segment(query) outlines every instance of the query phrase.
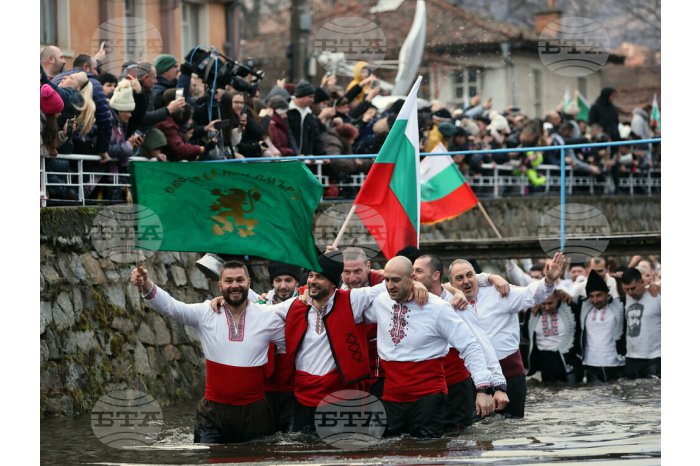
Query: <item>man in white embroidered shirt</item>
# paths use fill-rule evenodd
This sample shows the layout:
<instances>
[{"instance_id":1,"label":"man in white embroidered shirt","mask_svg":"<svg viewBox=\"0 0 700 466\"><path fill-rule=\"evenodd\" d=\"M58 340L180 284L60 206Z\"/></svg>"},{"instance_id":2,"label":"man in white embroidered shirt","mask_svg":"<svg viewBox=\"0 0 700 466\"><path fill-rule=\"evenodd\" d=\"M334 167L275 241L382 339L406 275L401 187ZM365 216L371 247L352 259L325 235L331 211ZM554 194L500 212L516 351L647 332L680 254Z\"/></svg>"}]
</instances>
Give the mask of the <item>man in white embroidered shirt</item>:
<instances>
[{"instance_id":1,"label":"man in white embroidered shirt","mask_svg":"<svg viewBox=\"0 0 700 466\"><path fill-rule=\"evenodd\" d=\"M250 280L247 268L242 262L230 261L225 264L220 276L219 287L223 295L223 312L217 314L211 311L209 302L193 304L186 304L174 299L165 291L155 285L144 268L138 267L131 272L131 283L140 288L148 305L157 312L199 330L203 351L206 358L205 396L198 402L194 435L194 443L220 443L243 442L274 433L274 421L271 408L265 398L263 369L268 360L268 350L270 343L284 347L284 321L275 311L275 307L259 305L248 300Z\"/></svg>"},{"instance_id":2,"label":"man in white embroidered shirt","mask_svg":"<svg viewBox=\"0 0 700 466\"><path fill-rule=\"evenodd\" d=\"M533 282L526 287L511 286L509 295L503 298L495 289L478 287L474 269L468 261L460 259L454 260L448 269L452 286L462 290L469 301L468 311L476 313L482 328L491 340L502 368L503 375L506 377L509 403L503 411L506 415L520 418L524 417L526 390L525 372L519 348L520 340L520 330L518 312L541 303L554 292L556 280L560 277L564 262L564 255L558 251L545 267L545 278Z\"/></svg>"},{"instance_id":3,"label":"man in white embroidered shirt","mask_svg":"<svg viewBox=\"0 0 700 466\"><path fill-rule=\"evenodd\" d=\"M435 295L430 295L427 305L418 306L413 299L411 288L413 268L410 260L402 256L397 256L388 261L384 270L387 293L379 295L365 313L365 319L377 323L378 352L386 374L383 399L387 414L388 427L387 435L395 435L405 432L417 437L439 437L443 432L442 410L447 392L447 388L441 359L448 353L448 343L458 350L473 378L477 389L476 406L477 414L485 416L493 411L493 399L485 392L491 385L491 376L481 347L467 326L454 311L451 305Z\"/></svg>"}]
</instances>

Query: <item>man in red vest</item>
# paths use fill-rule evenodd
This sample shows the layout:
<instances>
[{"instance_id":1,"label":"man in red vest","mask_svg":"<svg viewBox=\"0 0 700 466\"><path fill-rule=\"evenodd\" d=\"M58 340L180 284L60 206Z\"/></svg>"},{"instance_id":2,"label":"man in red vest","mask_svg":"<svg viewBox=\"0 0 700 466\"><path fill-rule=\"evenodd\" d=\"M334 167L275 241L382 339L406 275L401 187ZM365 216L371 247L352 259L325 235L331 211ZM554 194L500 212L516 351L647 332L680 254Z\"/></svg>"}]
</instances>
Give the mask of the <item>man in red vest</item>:
<instances>
[{"instance_id":1,"label":"man in red vest","mask_svg":"<svg viewBox=\"0 0 700 466\"><path fill-rule=\"evenodd\" d=\"M364 250L357 247L349 247L343 250L343 267L342 278L343 282L342 289L353 289L373 286L382 282L384 278L381 272L373 270ZM370 376L360 383L359 388L381 399L384 381L384 374L379 362L379 357L377 353L376 330L376 324L365 322L360 324L367 337L368 352L370 364Z\"/></svg>"},{"instance_id":2,"label":"man in red vest","mask_svg":"<svg viewBox=\"0 0 700 466\"><path fill-rule=\"evenodd\" d=\"M194 438L194 443L227 443L247 441L274 433L274 422L271 410L264 391L264 368L268 360L268 350L271 343L284 347L284 319L272 309L249 300L250 278L246 267L242 262L231 261L224 264L218 284L223 296L219 313L211 312L210 303L186 304L176 300L165 291L155 285L143 267L133 269L130 282L139 288L148 305L157 312L198 330L206 360L205 395L197 404Z\"/></svg>"},{"instance_id":3,"label":"man in red vest","mask_svg":"<svg viewBox=\"0 0 700 466\"><path fill-rule=\"evenodd\" d=\"M325 396L339 390L356 388L358 383L369 376L370 368L365 333L356 325L363 321L363 314L377 296L386 290L385 284L381 283L372 287L347 290L340 289L343 260L340 252L332 252L319 256L320 271L310 271L307 281L308 302L295 301L286 313L286 351L294 357L296 369L294 383L296 402L294 414L294 431L313 431L316 408ZM417 289L423 300L427 295L427 290L419 284L409 284L410 290Z\"/></svg>"}]
</instances>

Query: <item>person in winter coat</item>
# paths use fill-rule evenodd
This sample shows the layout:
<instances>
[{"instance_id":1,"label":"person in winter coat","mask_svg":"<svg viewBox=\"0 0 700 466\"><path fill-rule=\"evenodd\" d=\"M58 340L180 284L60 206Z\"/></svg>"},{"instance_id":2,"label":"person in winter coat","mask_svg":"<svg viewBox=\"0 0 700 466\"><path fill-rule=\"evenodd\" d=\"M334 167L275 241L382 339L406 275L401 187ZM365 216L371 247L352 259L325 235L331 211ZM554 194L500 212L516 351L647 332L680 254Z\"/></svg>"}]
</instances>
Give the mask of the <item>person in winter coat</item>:
<instances>
[{"instance_id":1,"label":"person in winter coat","mask_svg":"<svg viewBox=\"0 0 700 466\"><path fill-rule=\"evenodd\" d=\"M193 67L188 63L183 63L179 68L180 73L178 78L178 67L176 58L172 55L162 54L155 59L154 64L157 73L156 82L153 88L153 95L154 109L164 108L163 93L168 89L182 88L184 100L189 101L189 95L191 76L193 72Z\"/></svg>"},{"instance_id":2,"label":"person in winter coat","mask_svg":"<svg viewBox=\"0 0 700 466\"><path fill-rule=\"evenodd\" d=\"M268 134L273 144L280 152L281 156L291 156L296 155L297 151L290 130L287 120L288 104L286 100L280 96L273 96L268 99L268 114L265 118L267 121Z\"/></svg>"},{"instance_id":3,"label":"person in winter coat","mask_svg":"<svg viewBox=\"0 0 700 466\"><path fill-rule=\"evenodd\" d=\"M184 107L186 103L184 98L175 99L171 101L163 107L156 109L154 103L153 89L157 81L157 76L155 67L151 64L147 62L141 62L136 66L135 70L136 78L140 81L142 92L133 94L136 106L133 112L130 120L127 134L132 134L137 128L145 134L158 123L163 121L171 115Z\"/></svg>"},{"instance_id":4,"label":"person in winter coat","mask_svg":"<svg viewBox=\"0 0 700 466\"><path fill-rule=\"evenodd\" d=\"M163 132L167 140L167 145L163 148L163 152L167 157L167 161L177 161L186 160L193 161L197 160L207 151L213 149L216 145L215 141L209 141L205 146L186 143L183 139L181 133L184 126L189 123L192 117L192 108L186 105L183 109L178 110L156 125L157 129ZM164 102L166 106L175 100L175 89L170 89L164 92ZM205 128L205 132L214 131L215 127L219 120L214 120Z\"/></svg>"},{"instance_id":5,"label":"person in winter coat","mask_svg":"<svg viewBox=\"0 0 700 466\"><path fill-rule=\"evenodd\" d=\"M57 149L66 138L63 131L59 131L58 120L57 119L64 107L64 102L55 90L47 84L42 84L40 91L41 137L40 155L43 157L53 157L58 154Z\"/></svg>"},{"instance_id":6,"label":"person in winter coat","mask_svg":"<svg viewBox=\"0 0 700 466\"><path fill-rule=\"evenodd\" d=\"M614 141L620 140L620 134L618 129L619 121L618 111L613 102L616 96L616 92L614 88L610 87L604 87L599 96L589 110L589 117L588 121L589 125L596 123L600 125L603 129L611 138Z\"/></svg>"},{"instance_id":7,"label":"person in winter coat","mask_svg":"<svg viewBox=\"0 0 700 466\"><path fill-rule=\"evenodd\" d=\"M293 98L287 114L287 119L294 142L301 155L326 155L321 138L320 122L313 114L311 107L314 101L315 93L315 87L306 81L300 81L296 86Z\"/></svg>"},{"instance_id":8,"label":"person in winter coat","mask_svg":"<svg viewBox=\"0 0 700 466\"><path fill-rule=\"evenodd\" d=\"M120 168L125 169L128 163L128 159L134 155L134 151L143 143L143 139L139 134L135 133L128 138L126 137L128 122L135 107L135 103L133 98L132 81L124 79L117 86L110 101L110 105L113 119L112 126L112 137L110 141L109 152L110 157L119 161ZM139 85L137 80L133 80L134 86Z\"/></svg>"},{"instance_id":9,"label":"person in winter coat","mask_svg":"<svg viewBox=\"0 0 700 466\"><path fill-rule=\"evenodd\" d=\"M265 134L263 127L250 109L245 103L245 96L238 91L224 93L221 98L222 118L225 121L229 121L228 128L231 134L224 134L224 141L229 136L230 145L235 153L239 154L246 158L251 157L261 157L264 149L263 139Z\"/></svg>"}]
</instances>

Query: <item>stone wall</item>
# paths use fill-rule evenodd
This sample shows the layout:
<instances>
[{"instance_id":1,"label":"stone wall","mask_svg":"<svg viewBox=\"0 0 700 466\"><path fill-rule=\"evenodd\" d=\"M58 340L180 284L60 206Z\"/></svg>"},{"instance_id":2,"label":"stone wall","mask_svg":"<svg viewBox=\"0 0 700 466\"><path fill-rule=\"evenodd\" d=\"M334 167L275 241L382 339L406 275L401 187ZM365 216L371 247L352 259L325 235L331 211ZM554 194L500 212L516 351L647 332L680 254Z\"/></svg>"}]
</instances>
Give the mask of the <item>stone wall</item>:
<instances>
[{"instance_id":1,"label":"stone wall","mask_svg":"<svg viewBox=\"0 0 700 466\"><path fill-rule=\"evenodd\" d=\"M132 388L147 392L164 405L177 400L198 398L204 393L204 360L196 331L164 318L144 306L137 290L127 282L134 264L115 263L103 258L95 251L89 238L90 228L98 208L52 208L41 210L40 319L41 372L41 415L76 415L89 411L100 396L115 388ZM200 302L216 294L216 284L207 280L194 264L201 255L197 253L162 252L156 254L144 263L154 279L178 299L187 302ZM660 231L660 201L658 197L573 199L568 202L584 202L598 207L608 219L612 233ZM546 209L558 205L558 198L529 198L526 203L521 199L504 199L485 201L485 206L505 236L536 236L539 218ZM489 238L495 236L478 211L474 209L460 217L422 230L421 239ZM265 291L269 284L264 261L249 262L255 291ZM319 207L319 213L328 208L327 204Z\"/></svg>"}]
</instances>

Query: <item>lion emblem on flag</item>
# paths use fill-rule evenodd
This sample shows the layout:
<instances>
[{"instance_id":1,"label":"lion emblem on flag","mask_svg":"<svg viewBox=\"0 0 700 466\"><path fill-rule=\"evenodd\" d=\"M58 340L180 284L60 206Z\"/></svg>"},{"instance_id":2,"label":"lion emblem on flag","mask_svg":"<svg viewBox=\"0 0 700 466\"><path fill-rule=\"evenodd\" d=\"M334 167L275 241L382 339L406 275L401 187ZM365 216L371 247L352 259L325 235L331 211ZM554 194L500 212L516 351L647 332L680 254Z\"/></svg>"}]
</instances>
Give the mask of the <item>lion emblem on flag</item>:
<instances>
[{"instance_id":1,"label":"lion emblem on flag","mask_svg":"<svg viewBox=\"0 0 700 466\"><path fill-rule=\"evenodd\" d=\"M259 201L261 197L259 193L256 189L250 189L246 191L236 188L223 191L217 188L211 192L218 197L217 201L212 205L210 210L218 213L210 218L216 223L213 227L213 233L220 236L228 232L231 233L235 230L241 238L255 235L254 228L259 220L247 218L244 215L253 212L255 202Z\"/></svg>"}]
</instances>

